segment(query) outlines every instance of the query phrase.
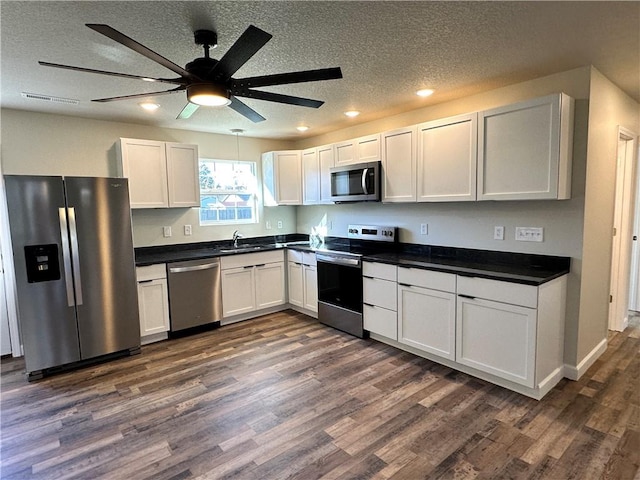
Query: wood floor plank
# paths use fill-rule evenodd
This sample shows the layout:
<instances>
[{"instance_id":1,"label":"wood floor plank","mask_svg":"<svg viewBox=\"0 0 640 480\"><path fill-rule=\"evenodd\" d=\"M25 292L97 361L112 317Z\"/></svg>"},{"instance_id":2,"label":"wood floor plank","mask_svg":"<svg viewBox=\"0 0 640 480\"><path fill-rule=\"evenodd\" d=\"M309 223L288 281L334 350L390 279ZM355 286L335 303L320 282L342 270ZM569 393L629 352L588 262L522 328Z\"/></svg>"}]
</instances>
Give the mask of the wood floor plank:
<instances>
[{"instance_id":1,"label":"wood floor plank","mask_svg":"<svg viewBox=\"0 0 640 480\"><path fill-rule=\"evenodd\" d=\"M285 311L194 335L144 346L140 355L69 371L30 384L25 380L23 359L2 359L0 374L0 478L6 480L71 479L177 480L210 479L258 480L365 479L521 479L598 478L618 480L640 478L640 317L633 316L626 332L610 332L607 350L577 383L564 379L540 402L373 340L360 339L325 326L299 312Z\"/></svg>"}]
</instances>

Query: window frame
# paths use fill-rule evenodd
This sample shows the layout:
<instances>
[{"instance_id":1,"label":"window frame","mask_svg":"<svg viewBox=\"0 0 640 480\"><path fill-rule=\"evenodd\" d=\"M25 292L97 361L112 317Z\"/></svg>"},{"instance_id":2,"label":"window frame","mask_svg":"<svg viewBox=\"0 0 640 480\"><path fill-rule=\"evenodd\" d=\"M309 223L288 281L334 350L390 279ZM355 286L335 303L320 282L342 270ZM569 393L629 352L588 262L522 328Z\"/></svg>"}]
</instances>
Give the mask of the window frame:
<instances>
[{"instance_id":1,"label":"window frame","mask_svg":"<svg viewBox=\"0 0 640 480\"><path fill-rule=\"evenodd\" d=\"M200 226L240 225L241 224L255 224L259 223L259 190L258 167L257 162L252 160L233 160L214 158L208 158L200 157L198 170L199 180L199 199L200 203L198 217ZM234 165L249 165L252 177L249 181L249 186L246 190L230 189L226 189L222 188L218 189L213 188L207 191L203 188L203 176L201 172L202 166L207 163ZM251 210L252 215L249 219L237 218L239 209L244 207L238 205L237 200L232 207L235 213L235 218L231 219L203 219L203 199L207 197L219 197L225 195L230 196L234 195L240 197L246 195L250 196L247 202L251 204L247 205ZM216 209L219 217L220 209Z\"/></svg>"}]
</instances>

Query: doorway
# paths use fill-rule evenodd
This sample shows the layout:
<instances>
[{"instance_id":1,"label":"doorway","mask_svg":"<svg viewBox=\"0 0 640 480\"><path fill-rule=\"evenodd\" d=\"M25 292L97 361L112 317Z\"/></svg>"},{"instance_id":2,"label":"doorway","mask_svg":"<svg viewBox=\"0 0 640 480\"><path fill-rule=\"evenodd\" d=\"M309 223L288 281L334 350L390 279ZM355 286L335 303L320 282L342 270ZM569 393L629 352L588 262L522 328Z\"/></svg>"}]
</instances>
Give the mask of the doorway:
<instances>
[{"instance_id":1,"label":"doorway","mask_svg":"<svg viewBox=\"0 0 640 480\"><path fill-rule=\"evenodd\" d=\"M636 185L635 214L634 227L632 239L632 256L629 300L629 310L640 312L640 148L637 152L636 165Z\"/></svg>"},{"instance_id":2,"label":"doorway","mask_svg":"<svg viewBox=\"0 0 640 480\"><path fill-rule=\"evenodd\" d=\"M619 126L618 138L614 216L611 273L609 319L609 330L623 331L628 324L628 313L631 272L634 198L635 182L634 170L635 164L636 135Z\"/></svg>"}]
</instances>

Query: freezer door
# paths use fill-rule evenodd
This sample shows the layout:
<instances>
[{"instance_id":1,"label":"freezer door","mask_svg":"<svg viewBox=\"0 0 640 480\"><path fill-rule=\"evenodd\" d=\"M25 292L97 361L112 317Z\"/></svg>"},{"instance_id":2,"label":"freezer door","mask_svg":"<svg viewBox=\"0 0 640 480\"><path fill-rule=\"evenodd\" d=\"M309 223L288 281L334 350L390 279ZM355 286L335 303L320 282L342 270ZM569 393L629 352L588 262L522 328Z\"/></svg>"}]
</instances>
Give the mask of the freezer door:
<instances>
[{"instance_id":1,"label":"freezer door","mask_svg":"<svg viewBox=\"0 0 640 480\"><path fill-rule=\"evenodd\" d=\"M81 358L86 359L140 346L136 277L127 178L65 177L65 183L70 229L70 239L75 279L78 324Z\"/></svg>"},{"instance_id":2,"label":"freezer door","mask_svg":"<svg viewBox=\"0 0 640 480\"><path fill-rule=\"evenodd\" d=\"M66 222L63 182L61 177L23 176L4 175L5 183L17 289L20 328L26 363L26 371L30 373L80 360L74 302L70 257L64 255L68 242L68 234L66 229L60 232Z\"/></svg>"}]
</instances>

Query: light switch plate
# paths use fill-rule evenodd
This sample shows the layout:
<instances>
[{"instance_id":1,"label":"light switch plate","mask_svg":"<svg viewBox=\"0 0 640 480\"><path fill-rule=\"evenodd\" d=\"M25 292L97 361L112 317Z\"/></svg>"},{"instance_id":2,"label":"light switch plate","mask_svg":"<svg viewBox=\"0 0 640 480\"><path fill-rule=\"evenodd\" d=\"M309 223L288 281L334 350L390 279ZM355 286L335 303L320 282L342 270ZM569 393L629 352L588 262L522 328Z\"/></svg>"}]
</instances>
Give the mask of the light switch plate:
<instances>
[{"instance_id":1,"label":"light switch plate","mask_svg":"<svg viewBox=\"0 0 640 480\"><path fill-rule=\"evenodd\" d=\"M515 240L518 241L539 242L543 242L543 227L516 227L515 232Z\"/></svg>"}]
</instances>

